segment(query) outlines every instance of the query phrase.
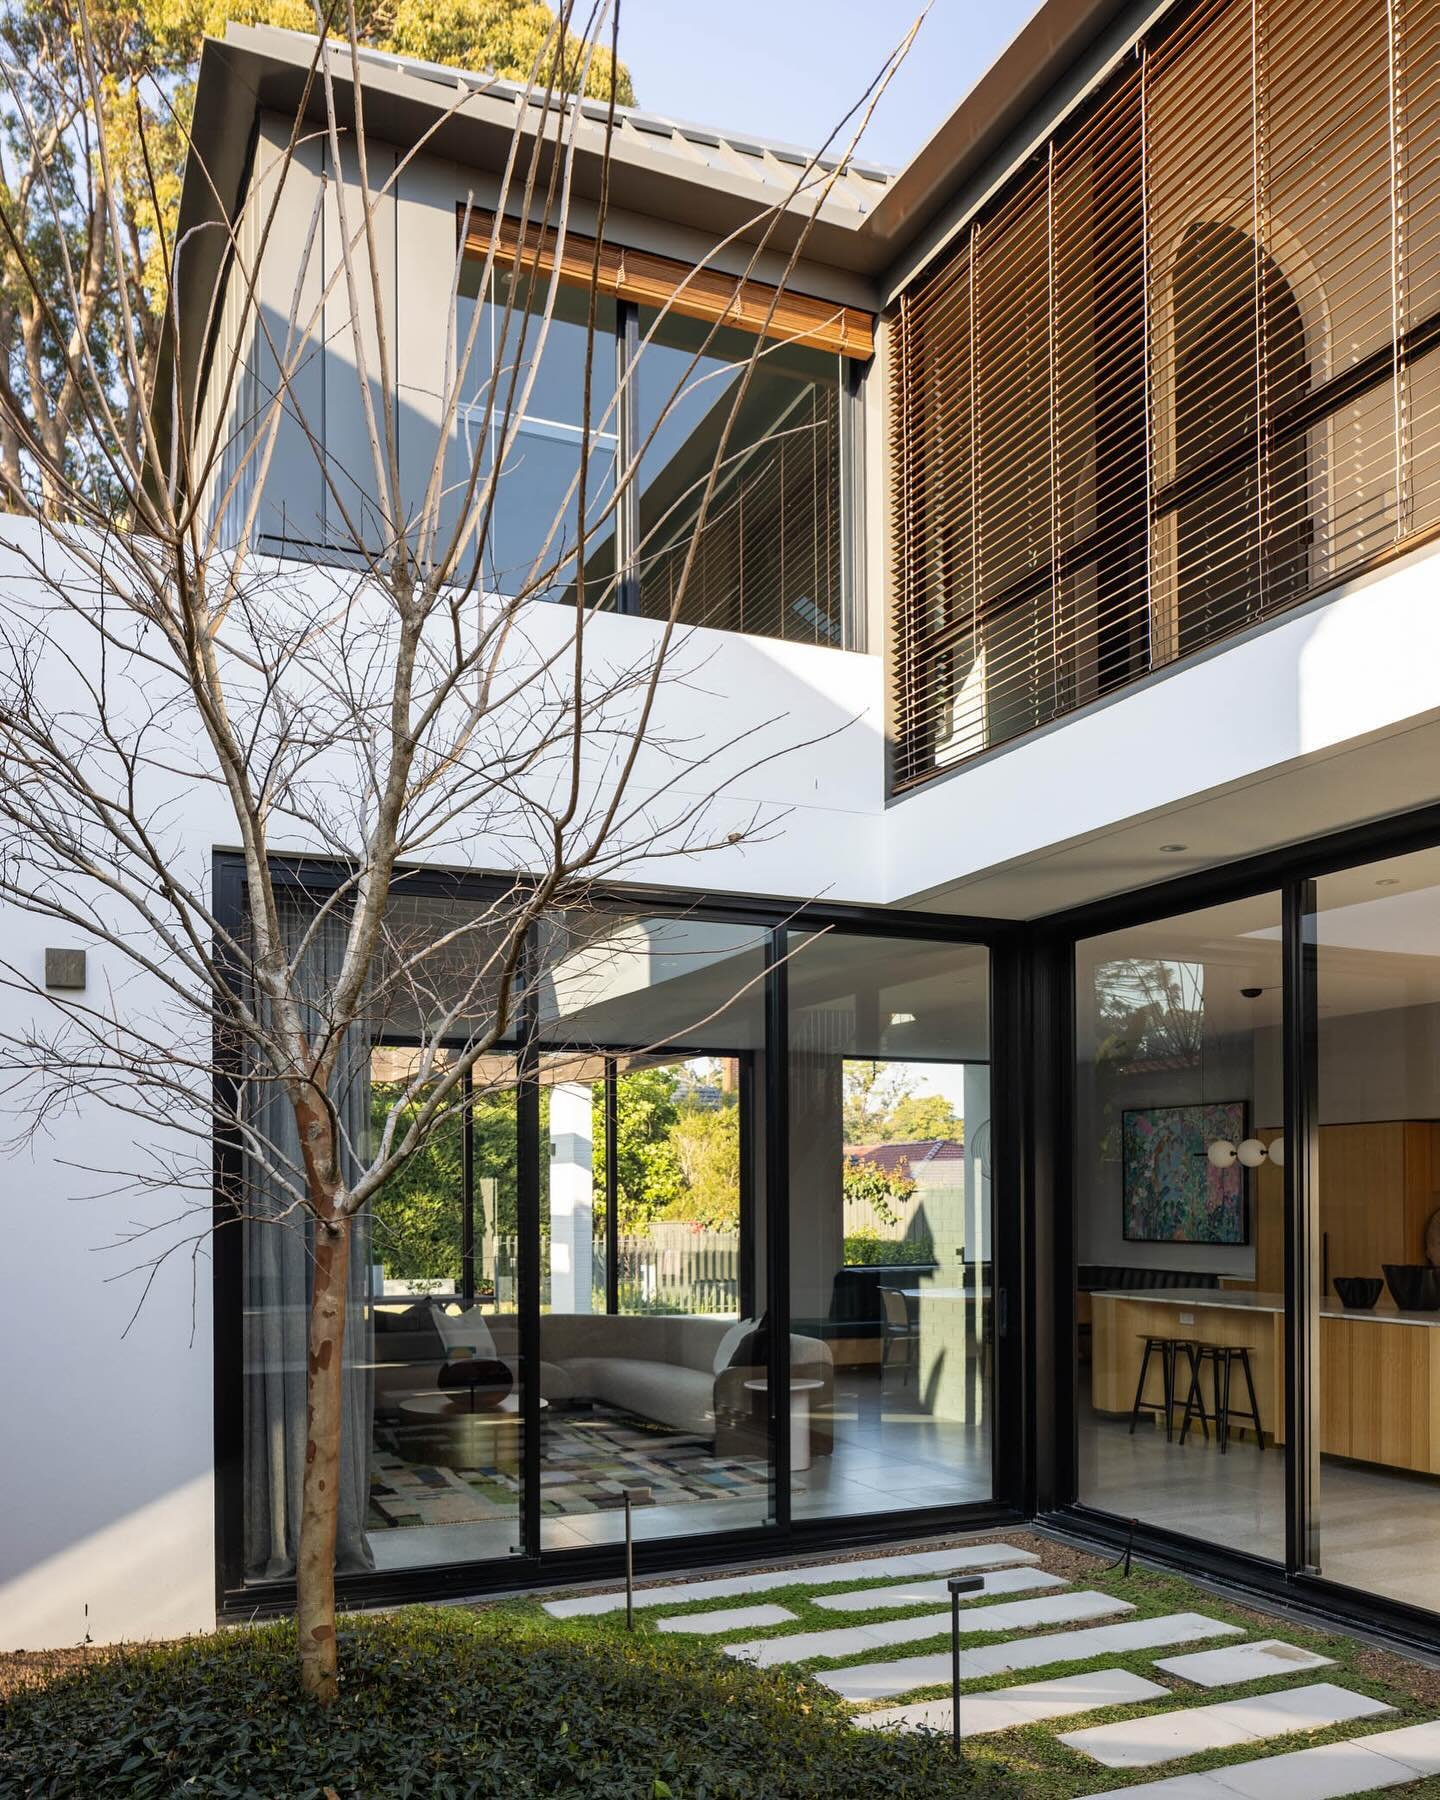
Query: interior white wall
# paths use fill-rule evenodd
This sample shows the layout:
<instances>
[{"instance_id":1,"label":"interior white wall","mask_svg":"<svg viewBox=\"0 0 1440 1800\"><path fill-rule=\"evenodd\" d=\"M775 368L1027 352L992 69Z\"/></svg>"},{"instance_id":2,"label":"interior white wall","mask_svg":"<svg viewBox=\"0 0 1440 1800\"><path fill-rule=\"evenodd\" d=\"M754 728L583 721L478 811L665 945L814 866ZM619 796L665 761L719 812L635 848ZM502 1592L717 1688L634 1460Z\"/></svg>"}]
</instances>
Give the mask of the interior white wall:
<instances>
[{"instance_id":1,"label":"interior white wall","mask_svg":"<svg viewBox=\"0 0 1440 1800\"><path fill-rule=\"evenodd\" d=\"M1322 972L1322 1010L1318 1042L1319 1118L1320 1124L1367 1123L1440 1118L1440 1005L1427 1004L1342 1015L1324 1009ZM1269 1027L1256 1037L1272 1041L1273 1049L1257 1050L1256 1114L1258 1123L1278 1123L1283 1116L1278 1027Z\"/></svg>"}]
</instances>

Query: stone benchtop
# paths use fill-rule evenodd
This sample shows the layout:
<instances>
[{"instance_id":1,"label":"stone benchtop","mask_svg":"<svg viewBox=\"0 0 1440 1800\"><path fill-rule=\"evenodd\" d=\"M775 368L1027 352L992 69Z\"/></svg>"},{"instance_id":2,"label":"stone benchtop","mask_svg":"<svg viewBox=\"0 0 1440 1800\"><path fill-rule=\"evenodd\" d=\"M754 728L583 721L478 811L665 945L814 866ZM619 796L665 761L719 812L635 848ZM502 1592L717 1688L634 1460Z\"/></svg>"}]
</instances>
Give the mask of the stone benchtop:
<instances>
[{"instance_id":1,"label":"stone benchtop","mask_svg":"<svg viewBox=\"0 0 1440 1800\"><path fill-rule=\"evenodd\" d=\"M1092 1301L1122 1301L1150 1305L1283 1314L1285 1310L1283 1295L1245 1290L1157 1288L1151 1289L1099 1290L1089 1295ZM1376 1308L1368 1311L1348 1310L1333 1302L1325 1302L1319 1309L1321 1317L1381 1324L1395 1324L1440 1328L1440 1311L1397 1311L1386 1295L1382 1297Z\"/></svg>"}]
</instances>

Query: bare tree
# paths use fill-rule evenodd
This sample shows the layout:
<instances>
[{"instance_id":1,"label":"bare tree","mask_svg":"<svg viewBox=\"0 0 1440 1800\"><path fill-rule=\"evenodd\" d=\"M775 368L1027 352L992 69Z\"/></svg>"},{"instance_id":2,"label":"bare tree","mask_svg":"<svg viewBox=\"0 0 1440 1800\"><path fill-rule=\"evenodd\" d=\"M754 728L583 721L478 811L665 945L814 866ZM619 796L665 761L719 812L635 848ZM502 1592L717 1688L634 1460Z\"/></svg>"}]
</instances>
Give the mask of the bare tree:
<instances>
[{"instance_id":1,"label":"bare tree","mask_svg":"<svg viewBox=\"0 0 1440 1800\"><path fill-rule=\"evenodd\" d=\"M717 449L689 503L690 534L668 618L628 663L597 637L590 610L612 601L620 571L592 577L589 548L612 530L645 444L600 489L594 447L624 395L594 403L604 199L589 285L580 457L538 553L496 593L487 579L519 422L555 317L581 114L574 105L519 106L496 213L519 218L520 269L512 276L495 226L477 272L498 344L484 370L454 268L450 352L430 468L402 473L395 359L382 291L379 213L423 140L380 173L365 136L363 62L351 11L349 36L317 36L304 99L276 174L223 223L225 287L207 298L205 332L228 306L202 400L179 385L181 308L171 304L172 353L137 435L117 412L114 372L95 367L72 323L95 281L88 264L69 271L70 313L47 316L48 354L66 363L74 407L63 447L0 397L9 497L29 522L0 533L10 572L0 636L0 901L73 931L101 952L107 982L70 995L49 992L17 959L0 964L12 1001L0 1041L18 1133L53 1132L83 1097L125 1120L123 1155L82 1158L92 1176L176 1202L134 1234L142 1273L221 1227L302 1233L311 1262L306 1337L306 1445L295 1570L302 1686L323 1701L336 1694L335 1559L343 1440L342 1370L354 1232L388 1179L459 1112L535 1014L537 931L562 931L603 959L605 934L584 916L595 883L745 840L774 821L723 799L716 763L735 773L794 746L779 719L759 748L690 740L660 726L662 688L698 672L679 622L706 512L724 485L734 425L768 341L762 333L734 383ZM279 323L258 304L258 276L303 144L319 133L331 167L358 171L315 202L334 207L340 247ZM277 441L299 429L339 526L323 565L280 564L257 549ZM814 219L896 59L846 123L838 158L796 170L793 187L736 236L752 263L773 249L781 218ZM359 1132L345 1100L357 1057L401 1018L417 1048L379 1129ZM323 439L305 381L325 316L328 353L351 365L364 429L348 464ZM617 18L563 6L529 84L544 102L575 80L572 37L614 50ZM406 883L414 869L475 866L502 871L483 905L408 906ZM211 888L211 844L229 839L244 859L243 923L222 915ZM154 364L148 323L128 315L122 280L118 337L127 383L143 387ZM114 205L106 109L89 107L96 206ZM263 395L247 387L246 340L262 343L276 377ZM80 6L83 79L97 92L106 78ZM462 402L478 392L479 431L457 461ZM193 244L163 245L170 295ZM328 879L306 882L302 857L327 859ZM96 219L95 243L114 244L118 222ZM212 1152L229 1150L216 1204Z\"/></svg>"}]
</instances>

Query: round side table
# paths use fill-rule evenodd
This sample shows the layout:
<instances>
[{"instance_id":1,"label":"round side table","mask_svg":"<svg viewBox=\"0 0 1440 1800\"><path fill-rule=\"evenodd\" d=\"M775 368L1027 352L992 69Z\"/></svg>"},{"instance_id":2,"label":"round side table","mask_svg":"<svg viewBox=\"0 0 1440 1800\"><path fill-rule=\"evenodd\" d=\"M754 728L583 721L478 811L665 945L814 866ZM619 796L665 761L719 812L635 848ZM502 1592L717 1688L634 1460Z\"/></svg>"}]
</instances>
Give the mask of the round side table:
<instances>
[{"instance_id":1,"label":"round side table","mask_svg":"<svg viewBox=\"0 0 1440 1800\"><path fill-rule=\"evenodd\" d=\"M802 1471L811 1468L810 1393L823 1388L824 1383L818 1378L795 1378L790 1381L790 1463L792 1471ZM745 1380L743 1385L748 1391L767 1392L769 1385L768 1377Z\"/></svg>"}]
</instances>

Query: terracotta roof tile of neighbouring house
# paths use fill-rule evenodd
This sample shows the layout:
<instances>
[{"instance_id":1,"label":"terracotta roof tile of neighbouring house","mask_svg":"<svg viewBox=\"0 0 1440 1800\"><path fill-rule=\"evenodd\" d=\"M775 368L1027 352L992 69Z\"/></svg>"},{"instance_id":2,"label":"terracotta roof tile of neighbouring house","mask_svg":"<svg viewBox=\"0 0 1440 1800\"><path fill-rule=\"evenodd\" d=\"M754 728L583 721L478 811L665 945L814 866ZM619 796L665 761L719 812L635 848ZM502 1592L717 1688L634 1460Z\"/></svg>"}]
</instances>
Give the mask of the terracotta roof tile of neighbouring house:
<instances>
[{"instance_id":1,"label":"terracotta roof tile of neighbouring house","mask_svg":"<svg viewBox=\"0 0 1440 1800\"><path fill-rule=\"evenodd\" d=\"M952 1140L914 1140L910 1141L869 1145L845 1145L845 1155L849 1158L860 1159L875 1165L887 1174L893 1174L903 1165L917 1182L948 1177L958 1165L963 1164L965 1154L963 1142Z\"/></svg>"}]
</instances>

